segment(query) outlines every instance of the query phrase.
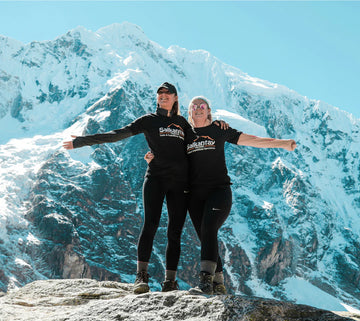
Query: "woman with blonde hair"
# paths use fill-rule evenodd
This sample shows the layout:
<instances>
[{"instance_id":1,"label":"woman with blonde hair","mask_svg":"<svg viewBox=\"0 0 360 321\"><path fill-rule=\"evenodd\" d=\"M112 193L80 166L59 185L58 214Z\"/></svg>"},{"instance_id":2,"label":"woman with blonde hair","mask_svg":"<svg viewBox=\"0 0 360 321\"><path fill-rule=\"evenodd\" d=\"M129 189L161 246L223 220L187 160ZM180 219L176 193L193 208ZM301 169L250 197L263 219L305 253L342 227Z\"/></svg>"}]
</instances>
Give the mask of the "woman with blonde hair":
<instances>
[{"instance_id":1,"label":"woman with blonde hair","mask_svg":"<svg viewBox=\"0 0 360 321\"><path fill-rule=\"evenodd\" d=\"M230 127L226 130L219 130L218 126L213 126L210 104L209 100L201 96L197 96L192 99L189 105L188 116L189 123L193 126L198 137L190 139L187 143L187 152L189 163L190 197L188 208L191 219L201 241L201 254L199 288L204 294L226 294L222 269L222 264L218 252L218 241L217 237L218 231L229 215L232 203L232 193L230 187L231 182L227 172L224 149L225 142L245 146L250 146L260 148L282 148L292 152L297 146L294 140L286 140L260 137L246 134Z\"/></svg>"},{"instance_id":2,"label":"woman with blonde hair","mask_svg":"<svg viewBox=\"0 0 360 321\"><path fill-rule=\"evenodd\" d=\"M186 143L186 151L188 156L189 166L190 198L188 206L188 210L193 224L201 242L201 254L199 284L197 289L206 294L226 294L226 289L224 285L224 280L222 263L218 253L218 231L229 215L232 204L232 197L230 177L228 175L225 159L224 146L226 142L238 145L262 148L282 148L292 152L296 147L296 143L293 139L286 140L260 137L246 134L230 127L226 130L222 130L212 122L211 106L209 100L202 96L196 96L190 102L188 110L188 121L194 127L197 137L189 138ZM152 160L153 155L147 154L146 157L148 162Z\"/></svg>"}]
</instances>

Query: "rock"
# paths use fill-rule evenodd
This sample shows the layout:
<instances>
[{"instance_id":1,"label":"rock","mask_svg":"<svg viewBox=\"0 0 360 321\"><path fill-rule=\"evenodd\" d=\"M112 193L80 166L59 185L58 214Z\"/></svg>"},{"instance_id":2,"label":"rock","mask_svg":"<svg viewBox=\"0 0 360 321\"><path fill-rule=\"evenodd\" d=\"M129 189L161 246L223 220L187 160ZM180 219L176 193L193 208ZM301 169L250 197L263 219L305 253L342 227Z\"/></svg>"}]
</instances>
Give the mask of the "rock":
<instances>
[{"instance_id":1,"label":"rock","mask_svg":"<svg viewBox=\"0 0 360 321\"><path fill-rule=\"evenodd\" d=\"M33 282L17 290L13 290L0 298L0 321L8 321L55 320L60 321L99 320L103 321L110 320L154 320L191 320L212 321L217 320L226 321L235 320L239 321L244 320L260 321L268 320L283 321L298 320L320 320L359 320L360 316L356 316L345 313L341 316L337 314L308 306L273 300L251 297L245 297L234 295L208 297L192 295L185 291L176 291L164 293L154 292L137 295L132 294L132 285L118 282L106 281L101 282L89 279L70 279L66 280L43 280Z\"/></svg>"}]
</instances>

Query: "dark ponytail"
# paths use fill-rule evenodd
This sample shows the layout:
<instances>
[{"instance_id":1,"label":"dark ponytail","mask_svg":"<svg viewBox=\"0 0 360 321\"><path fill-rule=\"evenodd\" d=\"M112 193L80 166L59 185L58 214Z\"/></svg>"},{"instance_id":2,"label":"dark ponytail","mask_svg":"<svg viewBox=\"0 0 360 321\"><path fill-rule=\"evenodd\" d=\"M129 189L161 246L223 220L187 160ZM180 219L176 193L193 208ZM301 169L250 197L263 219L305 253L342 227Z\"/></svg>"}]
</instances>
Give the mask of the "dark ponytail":
<instances>
[{"instance_id":1,"label":"dark ponytail","mask_svg":"<svg viewBox=\"0 0 360 321\"><path fill-rule=\"evenodd\" d=\"M180 111L178 101L178 100L174 102L176 103L174 103L171 111L173 115L180 115Z\"/></svg>"}]
</instances>

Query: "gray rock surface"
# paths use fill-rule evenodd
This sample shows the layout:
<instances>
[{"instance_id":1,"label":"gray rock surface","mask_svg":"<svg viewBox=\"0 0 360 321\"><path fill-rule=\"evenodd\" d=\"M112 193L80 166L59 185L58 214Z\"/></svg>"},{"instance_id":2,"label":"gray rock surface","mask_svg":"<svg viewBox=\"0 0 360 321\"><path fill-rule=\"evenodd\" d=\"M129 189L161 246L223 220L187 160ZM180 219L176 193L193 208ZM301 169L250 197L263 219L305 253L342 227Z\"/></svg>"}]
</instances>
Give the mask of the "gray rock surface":
<instances>
[{"instance_id":1,"label":"gray rock surface","mask_svg":"<svg viewBox=\"0 0 360 321\"><path fill-rule=\"evenodd\" d=\"M132 285L118 282L106 281L101 282L89 279L69 279L67 280L57 280L35 281L17 290L10 291L0 298L0 321L7 321L33 320L50 321L106 320L132 320L136 321L161 320L242 320L246 321L283 320L359 320L360 316L354 316L350 318L350 314L343 313L343 317L338 314L304 305L298 305L286 302L252 297L246 297L230 295L224 296L213 296L209 297L198 295L192 295L185 291L175 291L166 293L156 292L134 295L132 291Z\"/></svg>"}]
</instances>

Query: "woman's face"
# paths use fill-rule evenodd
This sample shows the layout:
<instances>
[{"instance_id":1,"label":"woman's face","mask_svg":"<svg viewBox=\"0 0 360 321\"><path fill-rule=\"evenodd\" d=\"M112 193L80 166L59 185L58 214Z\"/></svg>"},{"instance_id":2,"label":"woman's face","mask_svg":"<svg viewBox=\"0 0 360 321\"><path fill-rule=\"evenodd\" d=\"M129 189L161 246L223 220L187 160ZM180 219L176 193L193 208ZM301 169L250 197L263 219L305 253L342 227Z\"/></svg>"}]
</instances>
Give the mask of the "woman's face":
<instances>
[{"instance_id":1,"label":"woman's face","mask_svg":"<svg viewBox=\"0 0 360 321\"><path fill-rule=\"evenodd\" d=\"M163 88L161 88L157 94L157 102L161 109L162 108L167 110L171 110L174 104L177 100L178 98L175 94L171 94L167 89Z\"/></svg>"},{"instance_id":2,"label":"woman's face","mask_svg":"<svg viewBox=\"0 0 360 321\"><path fill-rule=\"evenodd\" d=\"M195 99L191 104L191 116L194 121L205 122L211 112L206 102L201 99Z\"/></svg>"}]
</instances>

